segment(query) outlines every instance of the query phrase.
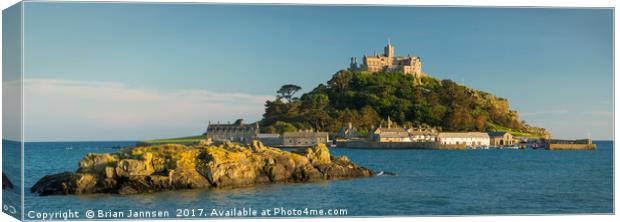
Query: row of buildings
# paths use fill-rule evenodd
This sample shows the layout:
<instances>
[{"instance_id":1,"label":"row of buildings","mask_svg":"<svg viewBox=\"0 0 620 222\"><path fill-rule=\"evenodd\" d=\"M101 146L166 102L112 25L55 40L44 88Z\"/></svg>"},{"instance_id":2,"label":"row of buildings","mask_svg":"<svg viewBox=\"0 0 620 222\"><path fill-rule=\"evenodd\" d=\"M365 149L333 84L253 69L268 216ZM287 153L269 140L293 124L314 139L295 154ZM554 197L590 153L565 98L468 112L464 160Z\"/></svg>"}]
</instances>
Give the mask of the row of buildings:
<instances>
[{"instance_id":1,"label":"row of buildings","mask_svg":"<svg viewBox=\"0 0 620 222\"><path fill-rule=\"evenodd\" d=\"M311 146L320 143L328 144L329 140L329 134L326 132L316 132L308 130L296 132L287 132L282 135L276 134L264 134L260 133L260 127L258 123L244 124L243 119L239 119L232 124L230 123L225 124L217 123L213 124L210 121L207 130L202 134L215 141L228 141L242 143L249 143L255 139L261 140L264 144L274 146Z\"/></svg>"},{"instance_id":2,"label":"row of buildings","mask_svg":"<svg viewBox=\"0 0 620 222\"><path fill-rule=\"evenodd\" d=\"M393 143L406 142L434 142L445 145L465 144L466 146L475 147L484 147L493 146L497 147L504 146L511 146L516 144L517 142L509 132L438 132L435 128L413 127L408 128L400 127L392 127L388 117L388 127L378 127L372 131L369 139L374 142L389 142ZM343 127L337 135L340 139L347 140L365 139L363 136L350 133L346 134L345 132L357 132L357 130L349 124L349 127Z\"/></svg>"},{"instance_id":3,"label":"row of buildings","mask_svg":"<svg viewBox=\"0 0 620 222\"><path fill-rule=\"evenodd\" d=\"M511 146L517 144L513 137L509 132L442 132L438 133L430 131L413 131L401 128L392 128L390 129L383 129L380 131L375 131L372 136L374 142L434 142L445 145L453 145L464 144L470 147L485 147L494 146L498 147L503 146Z\"/></svg>"},{"instance_id":4,"label":"row of buildings","mask_svg":"<svg viewBox=\"0 0 620 222\"><path fill-rule=\"evenodd\" d=\"M377 127L367 135L361 135L355 127L350 123L339 130L335 137L340 140L366 140L376 142L390 143L413 142L432 142L445 145L465 144L470 147L507 146L515 145L517 142L511 134L507 132L438 132L438 129L427 127L412 127L408 128L400 127L393 127L389 117L387 120L387 127ZM315 132L310 130L294 132L286 132L281 135L277 134L261 134L258 123L244 124L242 118L231 124L209 124L207 131L203 134L215 141L229 141L243 143L248 143L255 139L261 140L266 145L291 147L298 146L309 146L321 143L329 144L329 133L325 132Z\"/></svg>"}]
</instances>

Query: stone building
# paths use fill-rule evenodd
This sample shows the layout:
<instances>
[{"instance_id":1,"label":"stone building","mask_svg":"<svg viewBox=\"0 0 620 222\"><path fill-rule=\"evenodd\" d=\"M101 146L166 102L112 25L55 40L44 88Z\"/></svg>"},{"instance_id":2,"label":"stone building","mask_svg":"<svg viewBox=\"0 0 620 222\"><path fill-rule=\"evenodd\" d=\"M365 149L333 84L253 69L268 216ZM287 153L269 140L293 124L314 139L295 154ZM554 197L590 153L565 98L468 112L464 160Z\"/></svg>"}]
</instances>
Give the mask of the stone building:
<instances>
[{"instance_id":1,"label":"stone building","mask_svg":"<svg viewBox=\"0 0 620 222\"><path fill-rule=\"evenodd\" d=\"M388 115L387 120L387 127L380 126L372 131L371 139L376 142L411 142L411 139L407 130L403 128L398 127L394 127L392 122Z\"/></svg>"},{"instance_id":2,"label":"stone building","mask_svg":"<svg viewBox=\"0 0 620 222\"><path fill-rule=\"evenodd\" d=\"M435 142L438 133L436 129L432 128L414 127L410 127L407 131L409 134L409 136L413 142Z\"/></svg>"},{"instance_id":3,"label":"stone building","mask_svg":"<svg viewBox=\"0 0 620 222\"><path fill-rule=\"evenodd\" d=\"M380 142L411 142L411 139L408 132L403 128L386 128L378 127L380 128L376 128L373 132L373 141Z\"/></svg>"},{"instance_id":4,"label":"stone building","mask_svg":"<svg viewBox=\"0 0 620 222\"><path fill-rule=\"evenodd\" d=\"M283 146L291 147L302 146L312 146L320 143L327 144L329 139L329 136L327 132L317 132L304 131L300 132L285 132L282 137L282 142Z\"/></svg>"},{"instance_id":5,"label":"stone building","mask_svg":"<svg viewBox=\"0 0 620 222\"><path fill-rule=\"evenodd\" d=\"M353 127L351 122L350 121L346 127L341 127L337 135L338 138L347 139L355 139L360 138L360 134L358 133L357 128Z\"/></svg>"},{"instance_id":6,"label":"stone building","mask_svg":"<svg viewBox=\"0 0 620 222\"><path fill-rule=\"evenodd\" d=\"M212 124L210 121L208 126L207 131L202 134L215 141L227 141L244 143L248 143L257 138L257 136L259 133L259 126L258 122L250 124L244 124L242 119L238 119L232 124Z\"/></svg>"},{"instance_id":7,"label":"stone building","mask_svg":"<svg viewBox=\"0 0 620 222\"><path fill-rule=\"evenodd\" d=\"M351 57L350 70L355 71L379 72L384 71L398 71L403 73L412 75L415 77L419 77L426 76L426 74L422 72L422 63L420 57L416 56L394 56L395 49L388 40L388 44L385 46L383 55L376 54L374 55L364 55L363 59L363 63L359 65L356 57Z\"/></svg>"},{"instance_id":8,"label":"stone building","mask_svg":"<svg viewBox=\"0 0 620 222\"><path fill-rule=\"evenodd\" d=\"M490 145L495 146L499 146L514 145L515 143L515 139L514 141L513 135L508 132L501 132L498 131L494 132L490 132L488 133L490 138Z\"/></svg>"},{"instance_id":9,"label":"stone building","mask_svg":"<svg viewBox=\"0 0 620 222\"><path fill-rule=\"evenodd\" d=\"M278 135L277 133L273 134L268 133L265 133L261 134L257 134L256 138L260 141L265 145L270 146L278 146L282 145L282 138L279 133Z\"/></svg>"},{"instance_id":10,"label":"stone building","mask_svg":"<svg viewBox=\"0 0 620 222\"><path fill-rule=\"evenodd\" d=\"M442 132L437 135L437 142L441 144L447 145L460 144L464 144L470 147L488 147L490 144L490 138L487 133L479 132Z\"/></svg>"}]
</instances>

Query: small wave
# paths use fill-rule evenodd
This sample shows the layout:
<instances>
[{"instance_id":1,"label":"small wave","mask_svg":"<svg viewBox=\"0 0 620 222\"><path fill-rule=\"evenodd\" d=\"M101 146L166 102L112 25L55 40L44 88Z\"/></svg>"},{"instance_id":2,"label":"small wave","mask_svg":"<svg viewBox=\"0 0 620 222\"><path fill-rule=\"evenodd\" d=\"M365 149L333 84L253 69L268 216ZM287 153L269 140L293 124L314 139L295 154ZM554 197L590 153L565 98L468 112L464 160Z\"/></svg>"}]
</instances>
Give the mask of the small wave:
<instances>
[{"instance_id":1,"label":"small wave","mask_svg":"<svg viewBox=\"0 0 620 222\"><path fill-rule=\"evenodd\" d=\"M382 171L379 172L375 175L378 176L397 176L397 174L392 172Z\"/></svg>"}]
</instances>

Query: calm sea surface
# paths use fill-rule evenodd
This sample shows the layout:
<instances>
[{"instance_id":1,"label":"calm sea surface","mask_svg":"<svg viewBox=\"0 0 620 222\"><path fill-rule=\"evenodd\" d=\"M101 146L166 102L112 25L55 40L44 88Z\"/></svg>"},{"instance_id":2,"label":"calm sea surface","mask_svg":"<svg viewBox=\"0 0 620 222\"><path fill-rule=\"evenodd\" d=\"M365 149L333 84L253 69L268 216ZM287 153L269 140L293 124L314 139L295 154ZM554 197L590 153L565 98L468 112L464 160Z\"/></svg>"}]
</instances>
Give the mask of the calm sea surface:
<instances>
[{"instance_id":1,"label":"calm sea surface","mask_svg":"<svg viewBox=\"0 0 620 222\"><path fill-rule=\"evenodd\" d=\"M133 142L85 142L25 143L25 178L26 198L25 211L51 211L64 209L81 210L169 210L173 215L176 208L229 209L233 207L263 209L280 207L291 208L331 209L338 208L346 209L348 216L420 215L530 214L613 213L613 143L609 141L597 141L597 151L500 150L473 150L455 151L433 150L388 150L332 149L332 155L345 155L355 162L374 170L395 172L399 176L380 176L368 178L299 184L262 185L249 188L218 190L187 190L125 196L106 194L75 196L55 196L39 197L29 192L30 187L40 178L46 175L66 171L75 171L79 160L86 154L92 152L115 152L119 147L133 145Z\"/></svg>"}]
</instances>

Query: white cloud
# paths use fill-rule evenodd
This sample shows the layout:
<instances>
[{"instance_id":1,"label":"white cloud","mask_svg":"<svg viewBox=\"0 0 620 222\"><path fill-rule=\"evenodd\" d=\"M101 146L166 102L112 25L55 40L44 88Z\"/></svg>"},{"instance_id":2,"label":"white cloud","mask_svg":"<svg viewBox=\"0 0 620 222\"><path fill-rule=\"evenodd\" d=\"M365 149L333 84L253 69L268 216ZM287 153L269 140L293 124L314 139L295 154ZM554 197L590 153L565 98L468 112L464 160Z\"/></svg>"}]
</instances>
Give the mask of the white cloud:
<instances>
[{"instance_id":1,"label":"white cloud","mask_svg":"<svg viewBox=\"0 0 620 222\"><path fill-rule=\"evenodd\" d=\"M118 139L127 140L194 135L198 135L205 129L207 121L233 121L238 118L254 121L259 120L264 110L264 102L273 98L273 96L253 95L242 93L213 92L206 90L171 90L167 91L139 88L133 88L123 84L111 82L97 82L66 80L34 79L26 79L24 83L25 137L26 141L53 140L113 140Z\"/></svg>"},{"instance_id":2,"label":"white cloud","mask_svg":"<svg viewBox=\"0 0 620 222\"><path fill-rule=\"evenodd\" d=\"M3 80L2 87L2 135L3 139L19 141L21 140L21 132L22 134L21 125L21 116L22 112L20 102L21 104L21 80Z\"/></svg>"}]
</instances>

